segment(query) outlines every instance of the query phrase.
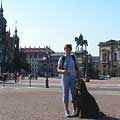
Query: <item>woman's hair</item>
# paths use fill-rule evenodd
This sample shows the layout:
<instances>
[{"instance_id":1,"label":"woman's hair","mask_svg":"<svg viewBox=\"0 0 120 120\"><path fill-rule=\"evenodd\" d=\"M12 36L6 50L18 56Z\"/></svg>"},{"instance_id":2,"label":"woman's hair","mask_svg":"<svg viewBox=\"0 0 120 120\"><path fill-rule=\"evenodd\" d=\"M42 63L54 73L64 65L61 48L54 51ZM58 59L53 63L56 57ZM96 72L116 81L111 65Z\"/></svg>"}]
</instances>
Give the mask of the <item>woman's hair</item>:
<instances>
[{"instance_id":1,"label":"woman's hair","mask_svg":"<svg viewBox=\"0 0 120 120\"><path fill-rule=\"evenodd\" d=\"M70 44L66 44L64 47L64 51L66 48L70 48L72 51L72 45Z\"/></svg>"}]
</instances>

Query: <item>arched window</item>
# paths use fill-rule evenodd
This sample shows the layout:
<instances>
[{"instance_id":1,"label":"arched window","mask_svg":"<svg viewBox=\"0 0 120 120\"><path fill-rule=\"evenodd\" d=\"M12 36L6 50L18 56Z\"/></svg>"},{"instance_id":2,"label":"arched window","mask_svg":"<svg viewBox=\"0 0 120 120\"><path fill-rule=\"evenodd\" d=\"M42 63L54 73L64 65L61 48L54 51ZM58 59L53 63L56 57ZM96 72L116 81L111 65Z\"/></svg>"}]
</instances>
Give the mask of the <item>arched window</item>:
<instances>
[{"instance_id":1,"label":"arched window","mask_svg":"<svg viewBox=\"0 0 120 120\"><path fill-rule=\"evenodd\" d=\"M114 61L117 61L117 53L114 53Z\"/></svg>"},{"instance_id":2,"label":"arched window","mask_svg":"<svg viewBox=\"0 0 120 120\"><path fill-rule=\"evenodd\" d=\"M107 57L105 52L104 54L103 52L103 61L106 61L106 57Z\"/></svg>"}]
</instances>

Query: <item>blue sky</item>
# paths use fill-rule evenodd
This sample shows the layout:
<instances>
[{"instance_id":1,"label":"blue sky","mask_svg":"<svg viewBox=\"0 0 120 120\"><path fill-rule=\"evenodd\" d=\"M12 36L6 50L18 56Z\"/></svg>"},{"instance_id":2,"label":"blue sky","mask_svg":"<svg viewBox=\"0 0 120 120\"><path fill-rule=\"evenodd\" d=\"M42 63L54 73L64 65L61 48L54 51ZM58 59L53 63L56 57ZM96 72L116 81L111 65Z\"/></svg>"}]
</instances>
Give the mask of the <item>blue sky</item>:
<instances>
[{"instance_id":1,"label":"blue sky","mask_svg":"<svg viewBox=\"0 0 120 120\"><path fill-rule=\"evenodd\" d=\"M73 46L73 51L75 51L75 48L76 44L74 38L82 33L85 39L89 40L88 41L88 51L93 55L99 55L99 48L98 46L99 42L107 41L108 40L112 39L119 40L120 38L120 13L119 15L120 7L120 0L3 0L4 16L7 20L7 31L10 27L11 31L11 37L14 33L15 27L15 22L18 21L17 26L18 30L18 34L20 38L20 46L25 47L30 47L28 46L35 47L33 46L40 47L38 46L43 47L47 45L51 47L54 51L59 52L63 51L63 46L67 43L71 43Z\"/></svg>"}]
</instances>

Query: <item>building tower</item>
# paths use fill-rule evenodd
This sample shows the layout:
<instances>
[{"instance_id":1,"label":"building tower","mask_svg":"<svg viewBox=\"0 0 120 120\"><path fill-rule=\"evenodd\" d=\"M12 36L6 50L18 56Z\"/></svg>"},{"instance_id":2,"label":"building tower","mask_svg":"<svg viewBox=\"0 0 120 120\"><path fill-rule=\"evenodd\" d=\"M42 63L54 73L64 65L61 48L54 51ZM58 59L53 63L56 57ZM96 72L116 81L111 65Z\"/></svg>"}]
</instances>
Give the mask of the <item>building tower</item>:
<instances>
[{"instance_id":1,"label":"building tower","mask_svg":"<svg viewBox=\"0 0 120 120\"><path fill-rule=\"evenodd\" d=\"M3 9L2 4L2 0L1 0L1 4L0 13L0 69L4 67L1 66L4 66L6 62L7 58L6 60L7 57L6 56L6 24L7 22L3 15Z\"/></svg>"},{"instance_id":2,"label":"building tower","mask_svg":"<svg viewBox=\"0 0 120 120\"><path fill-rule=\"evenodd\" d=\"M16 53L18 50L19 52L19 38L17 34L17 27L15 27L15 34L13 35L14 45Z\"/></svg>"}]
</instances>

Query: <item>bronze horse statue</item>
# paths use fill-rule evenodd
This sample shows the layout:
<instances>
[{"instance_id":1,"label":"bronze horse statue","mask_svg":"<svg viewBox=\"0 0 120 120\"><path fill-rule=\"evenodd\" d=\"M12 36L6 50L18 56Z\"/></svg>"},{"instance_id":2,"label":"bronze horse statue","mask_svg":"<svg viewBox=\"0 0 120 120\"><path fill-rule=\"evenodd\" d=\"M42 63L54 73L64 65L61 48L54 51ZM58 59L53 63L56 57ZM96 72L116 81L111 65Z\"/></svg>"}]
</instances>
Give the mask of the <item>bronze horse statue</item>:
<instances>
[{"instance_id":1,"label":"bronze horse statue","mask_svg":"<svg viewBox=\"0 0 120 120\"><path fill-rule=\"evenodd\" d=\"M88 46L88 44L87 40L83 40L83 35L81 33L78 39L78 37L75 37L76 45L77 43L76 50L79 50L79 46L81 46L83 50L83 44L84 45L86 46L84 47Z\"/></svg>"}]
</instances>

